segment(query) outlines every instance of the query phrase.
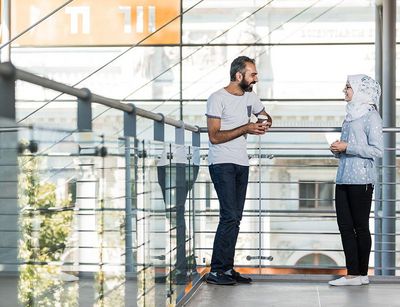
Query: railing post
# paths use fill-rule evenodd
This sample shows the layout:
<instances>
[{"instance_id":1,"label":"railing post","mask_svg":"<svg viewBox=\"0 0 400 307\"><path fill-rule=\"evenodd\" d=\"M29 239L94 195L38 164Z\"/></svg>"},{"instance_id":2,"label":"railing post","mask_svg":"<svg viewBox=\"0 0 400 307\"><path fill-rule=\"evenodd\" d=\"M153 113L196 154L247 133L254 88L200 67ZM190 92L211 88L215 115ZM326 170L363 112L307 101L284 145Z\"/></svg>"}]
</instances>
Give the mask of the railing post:
<instances>
[{"instance_id":1,"label":"railing post","mask_svg":"<svg viewBox=\"0 0 400 307\"><path fill-rule=\"evenodd\" d=\"M83 98L78 98L77 119L78 132L79 131L81 132L86 131L92 131L92 118L91 93L89 89L84 88L84 89L87 93L87 97Z\"/></svg>"},{"instance_id":2,"label":"railing post","mask_svg":"<svg viewBox=\"0 0 400 307\"><path fill-rule=\"evenodd\" d=\"M0 73L0 105L1 103L0 112L0 117L6 118L15 121L16 114L15 109L15 67L9 62L0 64L0 65L7 70L7 73Z\"/></svg>"},{"instance_id":3,"label":"railing post","mask_svg":"<svg viewBox=\"0 0 400 307\"><path fill-rule=\"evenodd\" d=\"M191 249L192 255L192 260L190 269L192 273L197 272L196 269L197 264L196 263L196 236L195 232L196 228L196 219L195 196L195 183L199 171L200 163L200 143L201 137L200 130L199 127L197 132L192 132L192 142L191 159L189 160L191 168L191 173L189 176L191 191L189 188L189 195L191 195L191 202L188 207L191 208L192 216L192 232L190 232L193 237L191 239L192 245Z\"/></svg>"},{"instance_id":4,"label":"railing post","mask_svg":"<svg viewBox=\"0 0 400 307\"><path fill-rule=\"evenodd\" d=\"M170 165L168 157L170 158L170 145L167 149L164 145L162 155L166 155L165 164L161 164L158 160L157 167L157 174L158 182L162 191L163 197L166 213L168 212L167 209L170 205L166 202L172 198L167 196L167 193L171 193L170 184L171 183L167 183L167 177L171 173L166 171L170 169ZM164 115L160 114L162 117L162 121L153 121L153 138L155 141L164 142L165 140L165 126ZM172 280L171 278L168 285L166 281L167 291L167 295L168 299L167 301L171 300L172 292L173 291L171 286ZM155 305L160 306L166 302L165 298L160 296L156 296ZM164 251L165 258L161 258L165 261L163 265L166 270L167 266L167 258L168 252ZM170 260L172 256L172 251L170 249L169 258ZM167 215L170 219L171 214ZM166 274L167 270L163 273ZM168 243L168 240L164 241ZM171 240L169 240L169 241L171 245ZM168 189L166 188L168 184ZM161 277L162 279L165 277Z\"/></svg>"},{"instance_id":5,"label":"railing post","mask_svg":"<svg viewBox=\"0 0 400 307\"><path fill-rule=\"evenodd\" d=\"M180 127L175 127L175 144L180 145L184 145L185 131L184 126L182 121L182 126Z\"/></svg>"},{"instance_id":6,"label":"railing post","mask_svg":"<svg viewBox=\"0 0 400 307\"><path fill-rule=\"evenodd\" d=\"M158 114L162 116L162 120L160 121L154 121L154 140L164 142L165 138L165 126L164 115L162 114Z\"/></svg>"},{"instance_id":7,"label":"railing post","mask_svg":"<svg viewBox=\"0 0 400 307\"><path fill-rule=\"evenodd\" d=\"M192 132L192 146L196 147L200 147L200 139L201 139L200 137L201 135L199 131L195 132Z\"/></svg>"},{"instance_id":8,"label":"railing post","mask_svg":"<svg viewBox=\"0 0 400 307\"><path fill-rule=\"evenodd\" d=\"M132 196L132 187L131 164L131 142L130 138L133 137L134 139L134 148L137 148L136 131L136 110L134 105L132 105L133 111L130 113L124 112L124 126L125 148L125 258L126 272L134 272L133 246L133 242L132 235L133 231L132 222L132 204L136 199L136 195ZM137 172L137 163L135 155L134 158L134 174L138 173ZM136 185L136 178L135 174L133 180L134 180L133 184ZM136 187L134 191L136 194Z\"/></svg>"},{"instance_id":9,"label":"railing post","mask_svg":"<svg viewBox=\"0 0 400 307\"><path fill-rule=\"evenodd\" d=\"M173 158L175 162L172 166L170 163L170 168L175 168L176 172L175 180L176 200L175 206L176 210L176 259L175 270L180 273L176 275L176 282L179 284L185 284L188 270L188 265L186 255L186 232L185 211L185 207L187 196L188 187L187 180L186 167L190 167L187 164L187 157L185 145L185 133L184 124L181 120L181 127L175 127L175 149L173 153Z\"/></svg>"}]
</instances>

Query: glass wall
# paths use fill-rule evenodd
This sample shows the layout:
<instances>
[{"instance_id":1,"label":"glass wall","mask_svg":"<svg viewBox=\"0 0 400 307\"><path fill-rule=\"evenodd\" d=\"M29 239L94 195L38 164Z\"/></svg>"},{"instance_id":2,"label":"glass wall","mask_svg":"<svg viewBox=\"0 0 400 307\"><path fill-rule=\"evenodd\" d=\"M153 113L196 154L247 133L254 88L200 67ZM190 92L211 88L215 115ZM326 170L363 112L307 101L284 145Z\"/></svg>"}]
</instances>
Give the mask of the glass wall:
<instances>
[{"instance_id":1,"label":"glass wall","mask_svg":"<svg viewBox=\"0 0 400 307\"><path fill-rule=\"evenodd\" d=\"M245 54L256 59L260 79L255 90L282 126L295 122L299 125L318 126L327 121L334 126L340 125L343 112L342 88L348 74L363 73L374 75L374 60L375 10L374 3L368 0L350 1L331 0L315 1L308 0L296 1L281 0L269 1L189 1L183 0L182 30L175 29L181 36L182 46L173 40L157 46L147 40L132 39L132 44L106 45L100 40L97 45L90 40L85 46L47 46L38 38L36 48L29 48L22 37L13 43L12 60L19 67L79 87L86 87L99 94L133 103L146 109L180 118L182 100L182 114L185 121L205 125L205 101L211 93L229 82L229 63L238 55ZM69 101L72 97L60 96L48 90L38 90L24 83L18 93L19 104L18 119L25 123L41 121L49 125L62 121L66 125L70 125L74 114L75 104ZM114 129L106 119L112 117L117 123L122 121L111 111L100 108L94 115L103 129ZM319 106L302 119L296 119L297 106L305 107L311 105ZM43 17L56 7L35 7L39 17ZM48 18L57 21L67 13L62 10ZM106 26L96 24L96 12L92 11L91 28ZM334 110L327 119L315 117L323 116L326 108ZM63 113L55 114L54 109L63 109ZM161 35L157 32L151 32L149 37ZM40 112L27 116L40 107ZM163 8L156 6L160 16ZM133 1L131 7L132 12L136 8ZM160 23L160 33L165 30Z\"/></svg>"}]
</instances>

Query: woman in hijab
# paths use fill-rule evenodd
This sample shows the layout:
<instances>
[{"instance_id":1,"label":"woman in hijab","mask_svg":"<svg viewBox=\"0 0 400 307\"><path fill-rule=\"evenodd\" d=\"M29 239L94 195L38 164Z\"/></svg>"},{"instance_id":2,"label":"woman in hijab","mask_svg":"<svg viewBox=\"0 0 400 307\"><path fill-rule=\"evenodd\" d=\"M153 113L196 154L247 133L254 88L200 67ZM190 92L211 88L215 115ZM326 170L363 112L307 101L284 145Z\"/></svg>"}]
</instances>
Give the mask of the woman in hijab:
<instances>
[{"instance_id":1,"label":"woman in hijab","mask_svg":"<svg viewBox=\"0 0 400 307\"><path fill-rule=\"evenodd\" d=\"M376 174L375 165L375 159L381 157L383 152L382 121L377 110L377 106L381 92L379 83L365 75L350 75L344 89L346 105L346 116L342 126L341 140L331 144L330 149L339 160L339 166L337 171L335 197L335 202L337 217L337 221L339 228L346 261L347 275L329 282L333 286L354 286L369 284L368 273L369 256L371 248L371 237L369 229L369 218L371 207L372 195L374 187Z\"/></svg>"}]
</instances>

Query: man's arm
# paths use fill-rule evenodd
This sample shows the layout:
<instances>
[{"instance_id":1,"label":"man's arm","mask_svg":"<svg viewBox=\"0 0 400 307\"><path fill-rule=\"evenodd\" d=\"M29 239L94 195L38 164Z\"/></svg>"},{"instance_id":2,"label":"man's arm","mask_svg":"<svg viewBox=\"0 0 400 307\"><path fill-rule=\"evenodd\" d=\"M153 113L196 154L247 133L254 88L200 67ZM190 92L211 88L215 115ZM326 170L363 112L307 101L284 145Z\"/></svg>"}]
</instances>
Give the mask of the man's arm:
<instances>
[{"instance_id":1,"label":"man's arm","mask_svg":"<svg viewBox=\"0 0 400 307\"><path fill-rule=\"evenodd\" d=\"M211 144L218 144L227 142L248 133L249 134L253 134L260 135L265 133L268 129L267 124L257 123L249 123L230 130L221 130L221 119L208 117L207 120L208 133Z\"/></svg>"}]
</instances>

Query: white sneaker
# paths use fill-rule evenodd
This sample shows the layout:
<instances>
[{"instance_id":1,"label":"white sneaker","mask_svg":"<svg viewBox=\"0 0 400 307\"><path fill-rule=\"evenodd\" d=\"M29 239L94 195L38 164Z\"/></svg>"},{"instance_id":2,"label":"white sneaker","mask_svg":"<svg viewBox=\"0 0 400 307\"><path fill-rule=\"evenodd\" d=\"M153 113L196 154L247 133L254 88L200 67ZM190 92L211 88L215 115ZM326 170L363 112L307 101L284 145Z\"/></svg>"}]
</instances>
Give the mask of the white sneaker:
<instances>
[{"instance_id":1,"label":"white sneaker","mask_svg":"<svg viewBox=\"0 0 400 307\"><path fill-rule=\"evenodd\" d=\"M342 277L335 280L329 281L329 285L334 286L358 286L362 285L360 276L359 276L352 278L348 278Z\"/></svg>"},{"instance_id":2,"label":"white sneaker","mask_svg":"<svg viewBox=\"0 0 400 307\"><path fill-rule=\"evenodd\" d=\"M362 285L368 285L369 283L369 279L367 275L363 276L360 276L360 278Z\"/></svg>"}]
</instances>

